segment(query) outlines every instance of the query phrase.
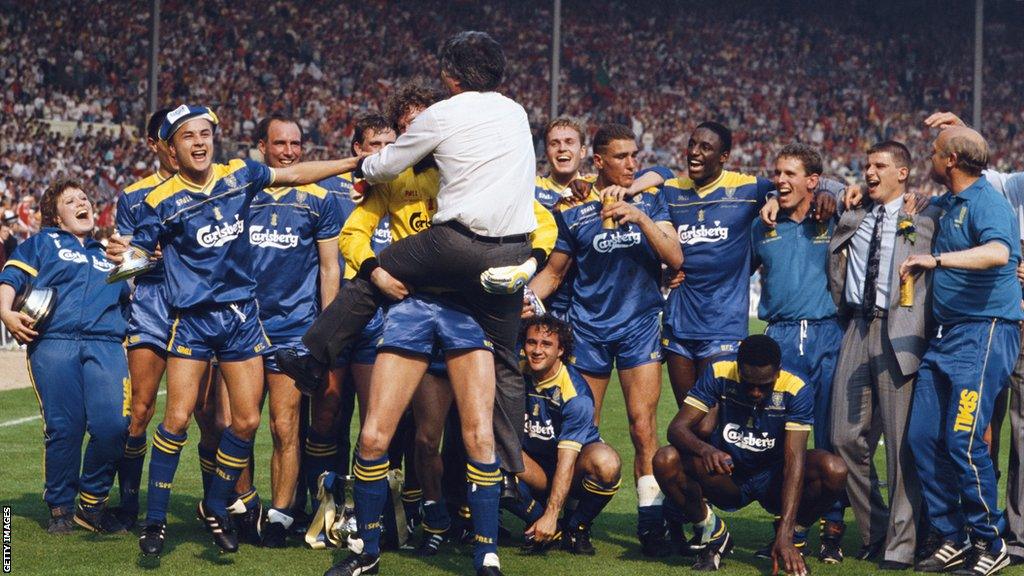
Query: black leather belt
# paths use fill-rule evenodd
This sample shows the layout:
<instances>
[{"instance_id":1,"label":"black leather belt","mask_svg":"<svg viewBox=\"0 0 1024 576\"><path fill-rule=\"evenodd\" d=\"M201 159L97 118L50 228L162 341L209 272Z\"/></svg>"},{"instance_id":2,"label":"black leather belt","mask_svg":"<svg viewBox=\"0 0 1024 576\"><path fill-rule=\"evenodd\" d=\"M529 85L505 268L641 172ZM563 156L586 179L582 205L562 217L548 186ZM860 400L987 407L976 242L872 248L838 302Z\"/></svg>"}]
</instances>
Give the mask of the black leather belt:
<instances>
[{"instance_id":1,"label":"black leather belt","mask_svg":"<svg viewBox=\"0 0 1024 576\"><path fill-rule=\"evenodd\" d=\"M445 226L450 228L471 239L487 243L500 244L524 243L529 241L530 234L518 234L498 237L481 235L474 232L462 223L452 220L436 224L439 226Z\"/></svg>"}]
</instances>

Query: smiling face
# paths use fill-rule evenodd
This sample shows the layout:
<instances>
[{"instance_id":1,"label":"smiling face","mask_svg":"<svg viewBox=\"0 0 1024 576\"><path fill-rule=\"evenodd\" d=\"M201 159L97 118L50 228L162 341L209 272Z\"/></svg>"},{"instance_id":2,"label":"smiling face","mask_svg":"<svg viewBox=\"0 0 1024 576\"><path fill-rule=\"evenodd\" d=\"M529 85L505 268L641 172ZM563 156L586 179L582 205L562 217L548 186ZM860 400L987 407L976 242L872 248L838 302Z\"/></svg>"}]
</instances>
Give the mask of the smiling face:
<instances>
[{"instance_id":1,"label":"smiling face","mask_svg":"<svg viewBox=\"0 0 1024 576\"><path fill-rule=\"evenodd\" d=\"M560 361L564 351L560 343L558 333L541 324L527 328L525 335L524 351L529 369L536 377L543 378L549 376L556 364Z\"/></svg>"},{"instance_id":2,"label":"smiling face","mask_svg":"<svg viewBox=\"0 0 1024 576\"><path fill-rule=\"evenodd\" d=\"M95 227L95 221L92 203L84 191L79 188L71 187L64 190L57 198L56 203L57 225L62 229L82 239L91 234Z\"/></svg>"},{"instance_id":3,"label":"smiling face","mask_svg":"<svg viewBox=\"0 0 1024 576\"><path fill-rule=\"evenodd\" d=\"M551 173L557 180L564 181L576 176L579 170L582 160L585 156L586 147L582 145L581 136L574 128L567 126L555 126L548 132L546 142L546 154L548 162L551 167Z\"/></svg>"},{"instance_id":4,"label":"smiling face","mask_svg":"<svg viewBox=\"0 0 1024 576\"><path fill-rule=\"evenodd\" d=\"M777 159L774 174L774 181L779 195L778 199L780 207L784 210L791 211L803 206L809 206L813 189L818 185L818 178L816 174L808 175L802 161L797 157L783 156Z\"/></svg>"},{"instance_id":5,"label":"smiling face","mask_svg":"<svg viewBox=\"0 0 1024 576\"><path fill-rule=\"evenodd\" d=\"M868 155L865 177L868 195L875 204L885 204L903 194L906 189L906 184L909 174L909 168L905 166L899 167L890 152L876 152Z\"/></svg>"},{"instance_id":6,"label":"smiling face","mask_svg":"<svg viewBox=\"0 0 1024 576\"><path fill-rule=\"evenodd\" d=\"M210 121L204 118L194 118L184 123L173 135L170 148L172 155L182 173L190 180L197 183L205 182L207 176L212 164L214 149L213 139L214 127Z\"/></svg>"},{"instance_id":7,"label":"smiling face","mask_svg":"<svg viewBox=\"0 0 1024 576\"><path fill-rule=\"evenodd\" d=\"M728 151L723 153L723 143L718 134L708 128L698 128L691 136L687 145L687 167L689 176L699 187L712 181L720 175L724 164L729 155Z\"/></svg>"},{"instance_id":8,"label":"smiling face","mask_svg":"<svg viewBox=\"0 0 1024 576\"><path fill-rule=\"evenodd\" d=\"M300 161L302 156L302 140L300 128L293 122L277 120L272 120L267 127L267 136L266 141L261 140L258 145L260 152L264 155L267 165L273 168L287 167Z\"/></svg>"}]
</instances>

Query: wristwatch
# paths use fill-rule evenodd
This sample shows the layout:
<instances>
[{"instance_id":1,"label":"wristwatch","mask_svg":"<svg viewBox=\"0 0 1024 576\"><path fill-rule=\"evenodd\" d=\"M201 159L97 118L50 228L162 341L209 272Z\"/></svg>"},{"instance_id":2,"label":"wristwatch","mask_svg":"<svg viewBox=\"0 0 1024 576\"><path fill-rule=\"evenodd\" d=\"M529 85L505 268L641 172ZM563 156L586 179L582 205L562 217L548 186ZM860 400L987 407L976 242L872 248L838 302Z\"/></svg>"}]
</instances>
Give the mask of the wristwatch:
<instances>
[{"instance_id":1,"label":"wristwatch","mask_svg":"<svg viewBox=\"0 0 1024 576\"><path fill-rule=\"evenodd\" d=\"M933 257L935 260L936 264L936 268L941 268L942 266L942 261L941 254L937 254L939 255L934 255Z\"/></svg>"}]
</instances>

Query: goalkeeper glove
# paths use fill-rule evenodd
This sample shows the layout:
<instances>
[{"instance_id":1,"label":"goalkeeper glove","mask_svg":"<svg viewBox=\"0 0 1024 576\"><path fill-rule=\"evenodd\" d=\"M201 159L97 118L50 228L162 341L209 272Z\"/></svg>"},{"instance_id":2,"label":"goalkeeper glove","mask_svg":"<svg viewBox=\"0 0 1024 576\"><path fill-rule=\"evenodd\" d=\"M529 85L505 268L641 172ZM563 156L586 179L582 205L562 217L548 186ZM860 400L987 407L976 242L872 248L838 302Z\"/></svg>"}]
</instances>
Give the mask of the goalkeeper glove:
<instances>
[{"instance_id":1,"label":"goalkeeper glove","mask_svg":"<svg viewBox=\"0 0 1024 576\"><path fill-rule=\"evenodd\" d=\"M523 288L536 272L537 266L535 259L531 258L522 264L514 266L494 267L488 269L480 275L481 284L487 292L495 294L512 294Z\"/></svg>"}]
</instances>

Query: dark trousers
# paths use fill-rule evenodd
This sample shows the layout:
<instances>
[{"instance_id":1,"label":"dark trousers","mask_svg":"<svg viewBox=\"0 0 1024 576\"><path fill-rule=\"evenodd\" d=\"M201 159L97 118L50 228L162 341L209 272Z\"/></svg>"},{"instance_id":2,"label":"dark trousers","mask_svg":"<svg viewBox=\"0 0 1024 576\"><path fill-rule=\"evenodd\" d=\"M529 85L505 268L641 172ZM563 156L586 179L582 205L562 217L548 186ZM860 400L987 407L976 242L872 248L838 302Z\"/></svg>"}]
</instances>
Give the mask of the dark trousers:
<instances>
[{"instance_id":1,"label":"dark trousers","mask_svg":"<svg viewBox=\"0 0 1024 576\"><path fill-rule=\"evenodd\" d=\"M494 423L496 451L504 469L511 472L523 471L520 438L523 427L525 403L525 386L520 373L516 346L522 305L522 291L509 295L488 294L480 285L479 276L486 268L521 264L530 254L529 240L501 243L474 238L450 225L438 224L424 231L396 242L382 252L378 258L381 267L394 277L417 289L428 287L451 289L456 292L446 297L468 309L494 345L497 389L495 398ZM387 304L388 300L369 280L357 278L343 284L337 297L321 314L302 339L316 360L329 365L359 334L379 306Z\"/></svg>"}]
</instances>

